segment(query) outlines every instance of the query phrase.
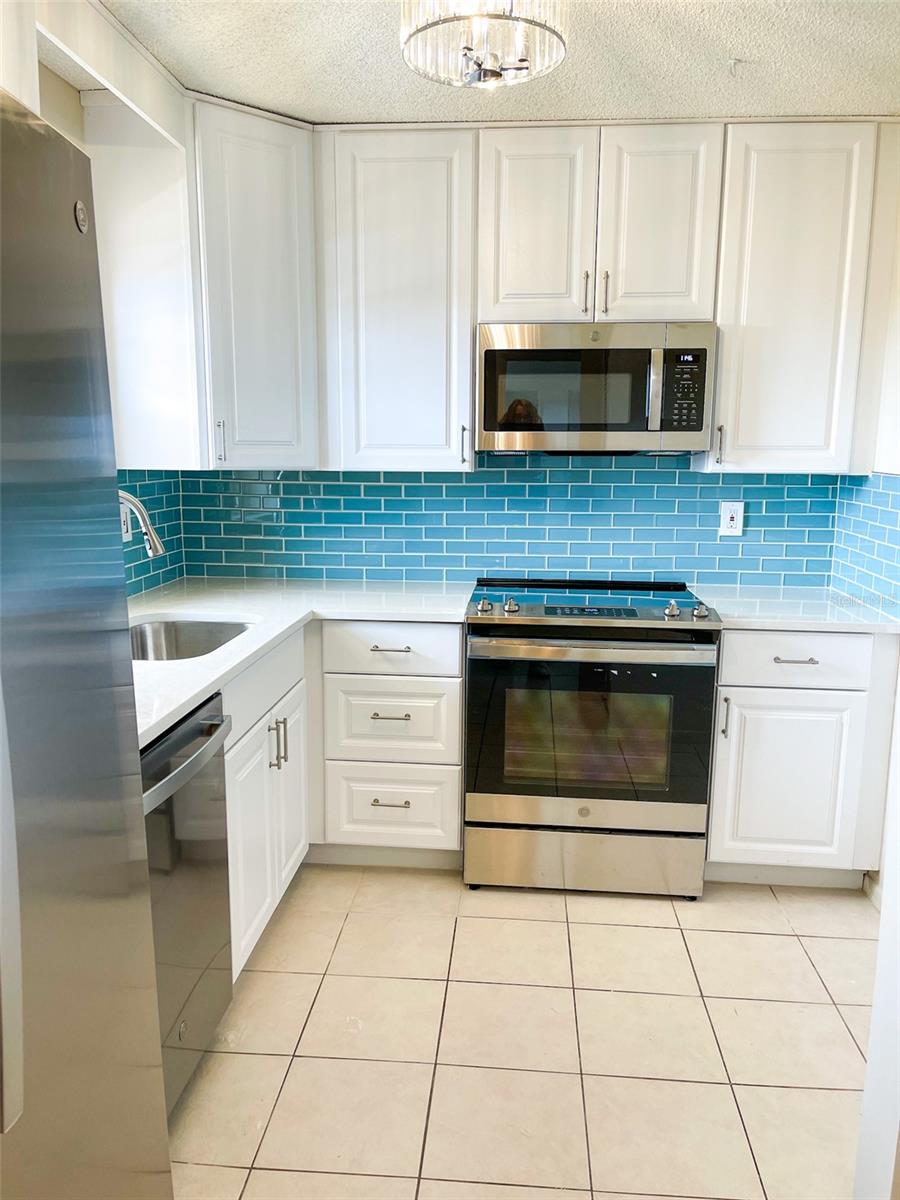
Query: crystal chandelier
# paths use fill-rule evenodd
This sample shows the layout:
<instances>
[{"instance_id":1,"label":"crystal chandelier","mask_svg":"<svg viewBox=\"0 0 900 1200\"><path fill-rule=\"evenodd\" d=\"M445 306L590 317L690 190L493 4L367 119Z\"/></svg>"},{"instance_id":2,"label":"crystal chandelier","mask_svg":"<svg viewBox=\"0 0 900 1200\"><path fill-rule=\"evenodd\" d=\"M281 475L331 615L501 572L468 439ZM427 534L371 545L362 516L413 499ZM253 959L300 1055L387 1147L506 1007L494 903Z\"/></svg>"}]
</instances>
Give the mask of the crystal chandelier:
<instances>
[{"instance_id":1,"label":"crystal chandelier","mask_svg":"<svg viewBox=\"0 0 900 1200\"><path fill-rule=\"evenodd\" d=\"M549 73L562 62L566 52L565 29L568 0L402 0L401 42L404 59L413 70L429 79L454 86L487 88L518 83Z\"/></svg>"}]
</instances>

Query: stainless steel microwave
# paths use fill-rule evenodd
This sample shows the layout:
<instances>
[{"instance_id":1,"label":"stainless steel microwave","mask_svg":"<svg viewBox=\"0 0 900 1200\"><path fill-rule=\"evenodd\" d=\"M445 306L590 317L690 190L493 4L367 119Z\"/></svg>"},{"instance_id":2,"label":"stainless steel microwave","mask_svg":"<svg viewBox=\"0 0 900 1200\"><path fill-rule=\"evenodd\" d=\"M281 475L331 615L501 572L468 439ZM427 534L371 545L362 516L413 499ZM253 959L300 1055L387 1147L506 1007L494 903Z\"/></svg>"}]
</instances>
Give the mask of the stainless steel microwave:
<instances>
[{"instance_id":1,"label":"stainless steel microwave","mask_svg":"<svg viewBox=\"0 0 900 1200\"><path fill-rule=\"evenodd\" d=\"M478 449L491 451L622 452L700 451L710 449L717 326L711 322L660 323L480 324L477 371Z\"/></svg>"}]
</instances>

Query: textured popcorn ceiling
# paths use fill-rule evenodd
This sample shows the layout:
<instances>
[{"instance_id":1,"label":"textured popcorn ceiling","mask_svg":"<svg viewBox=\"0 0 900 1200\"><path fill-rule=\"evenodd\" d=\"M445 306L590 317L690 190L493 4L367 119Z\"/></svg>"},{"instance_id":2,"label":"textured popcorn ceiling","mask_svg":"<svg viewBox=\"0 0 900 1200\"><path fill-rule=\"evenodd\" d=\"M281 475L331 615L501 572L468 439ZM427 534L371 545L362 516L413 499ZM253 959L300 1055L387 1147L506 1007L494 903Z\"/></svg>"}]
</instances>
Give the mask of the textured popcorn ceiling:
<instances>
[{"instance_id":1,"label":"textured popcorn ceiling","mask_svg":"<svg viewBox=\"0 0 900 1200\"><path fill-rule=\"evenodd\" d=\"M106 6L187 88L315 122L376 122L668 118L743 116L900 114L900 3L861 0L572 0L569 53L563 65L548 77L491 93L450 88L418 78L402 62L398 43L399 3L375 0L106 0ZM746 60L730 73L729 58Z\"/></svg>"}]
</instances>

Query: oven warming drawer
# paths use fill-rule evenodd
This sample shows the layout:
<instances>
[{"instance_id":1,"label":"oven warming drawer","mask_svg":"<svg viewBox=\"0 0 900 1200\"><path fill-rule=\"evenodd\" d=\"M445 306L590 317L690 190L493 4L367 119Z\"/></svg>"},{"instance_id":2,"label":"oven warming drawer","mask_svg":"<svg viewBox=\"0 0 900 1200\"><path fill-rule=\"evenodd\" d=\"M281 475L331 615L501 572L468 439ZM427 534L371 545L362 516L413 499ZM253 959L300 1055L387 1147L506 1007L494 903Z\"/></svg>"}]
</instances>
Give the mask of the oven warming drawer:
<instances>
[{"instance_id":1,"label":"oven warming drawer","mask_svg":"<svg viewBox=\"0 0 900 1200\"><path fill-rule=\"evenodd\" d=\"M565 827L581 830L604 828L652 832L705 834L707 825L707 807L704 781L703 803L650 802L596 798L588 799L554 796L512 795L467 792L465 799L465 821L501 825L531 825Z\"/></svg>"},{"instance_id":2,"label":"oven warming drawer","mask_svg":"<svg viewBox=\"0 0 900 1200\"><path fill-rule=\"evenodd\" d=\"M696 896L702 895L706 842L705 836L678 836L467 826L465 830L464 882L470 884Z\"/></svg>"}]
</instances>

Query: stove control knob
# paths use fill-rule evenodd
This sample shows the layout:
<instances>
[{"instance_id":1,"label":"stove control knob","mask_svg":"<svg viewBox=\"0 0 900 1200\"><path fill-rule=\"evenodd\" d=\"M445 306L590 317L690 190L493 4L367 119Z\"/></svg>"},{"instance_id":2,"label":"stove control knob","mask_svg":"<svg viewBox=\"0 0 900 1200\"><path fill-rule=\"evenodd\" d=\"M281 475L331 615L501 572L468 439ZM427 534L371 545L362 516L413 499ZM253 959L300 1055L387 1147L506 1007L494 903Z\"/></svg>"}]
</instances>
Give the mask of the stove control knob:
<instances>
[{"instance_id":1,"label":"stove control knob","mask_svg":"<svg viewBox=\"0 0 900 1200\"><path fill-rule=\"evenodd\" d=\"M699 620L705 619L709 617L709 608L701 601L699 601L692 611L693 618Z\"/></svg>"},{"instance_id":2,"label":"stove control knob","mask_svg":"<svg viewBox=\"0 0 900 1200\"><path fill-rule=\"evenodd\" d=\"M503 606L504 612L508 614L514 614L520 611L520 605L513 597L509 597L505 602Z\"/></svg>"},{"instance_id":3,"label":"stove control knob","mask_svg":"<svg viewBox=\"0 0 900 1200\"><path fill-rule=\"evenodd\" d=\"M679 619L681 616L681 610L675 600L671 599L663 611L663 615L668 619Z\"/></svg>"},{"instance_id":4,"label":"stove control knob","mask_svg":"<svg viewBox=\"0 0 900 1200\"><path fill-rule=\"evenodd\" d=\"M493 612L493 603L485 597L482 597L478 602L476 606L476 611L480 614L485 614Z\"/></svg>"}]
</instances>

